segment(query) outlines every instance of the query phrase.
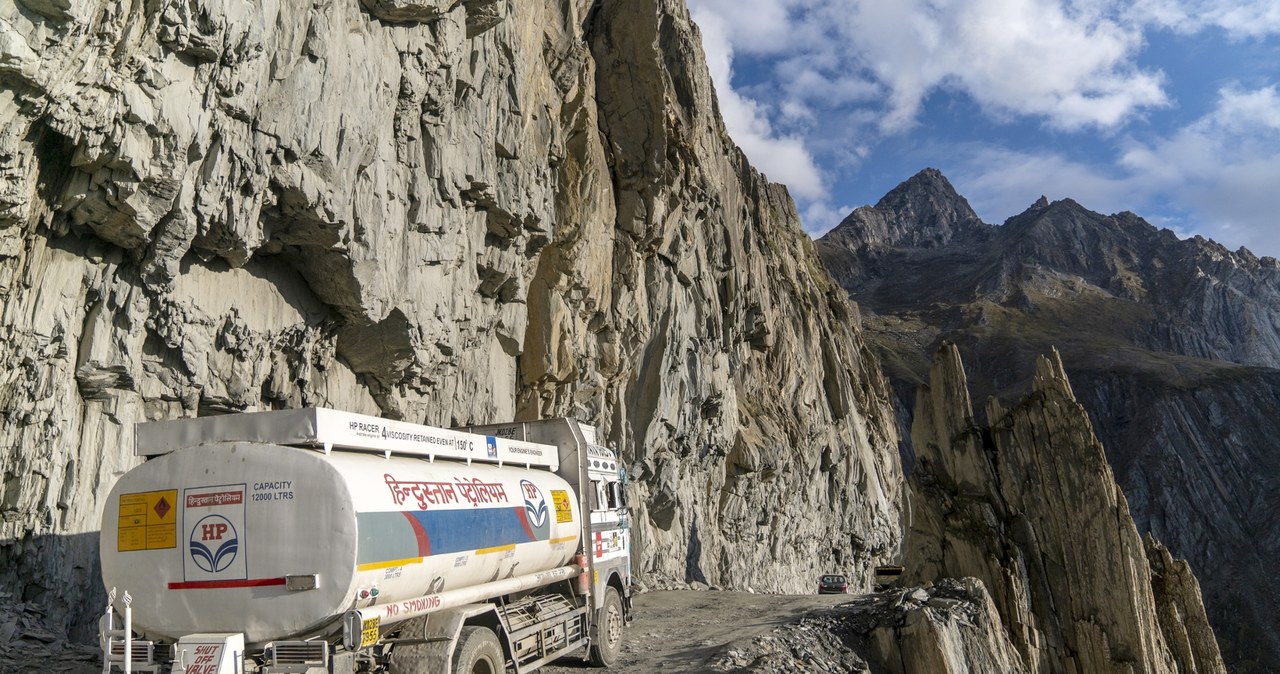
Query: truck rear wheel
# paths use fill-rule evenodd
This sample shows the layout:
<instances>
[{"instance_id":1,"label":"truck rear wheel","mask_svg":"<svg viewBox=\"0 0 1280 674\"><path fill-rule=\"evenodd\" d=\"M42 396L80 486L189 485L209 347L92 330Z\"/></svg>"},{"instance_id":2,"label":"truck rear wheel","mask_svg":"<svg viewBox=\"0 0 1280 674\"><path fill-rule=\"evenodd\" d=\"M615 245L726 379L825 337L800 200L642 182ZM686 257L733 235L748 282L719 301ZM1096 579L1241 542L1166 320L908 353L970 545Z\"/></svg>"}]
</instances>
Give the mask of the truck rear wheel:
<instances>
[{"instance_id":1,"label":"truck rear wheel","mask_svg":"<svg viewBox=\"0 0 1280 674\"><path fill-rule=\"evenodd\" d=\"M461 630L452 661L452 671L456 674L502 674L505 670L505 658L498 640L493 631L485 627L473 626L465 626Z\"/></svg>"},{"instance_id":2,"label":"truck rear wheel","mask_svg":"<svg viewBox=\"0 0 1280 674\"><path fill-rule=\"evenodd\" d=\"M624 620L622 602L616 589L610 586L606 588L603 605L597 612L593 627L589 652L591 664L595 666L610 666L616 661L621 651Z\"/></svg>"}]
</instances>

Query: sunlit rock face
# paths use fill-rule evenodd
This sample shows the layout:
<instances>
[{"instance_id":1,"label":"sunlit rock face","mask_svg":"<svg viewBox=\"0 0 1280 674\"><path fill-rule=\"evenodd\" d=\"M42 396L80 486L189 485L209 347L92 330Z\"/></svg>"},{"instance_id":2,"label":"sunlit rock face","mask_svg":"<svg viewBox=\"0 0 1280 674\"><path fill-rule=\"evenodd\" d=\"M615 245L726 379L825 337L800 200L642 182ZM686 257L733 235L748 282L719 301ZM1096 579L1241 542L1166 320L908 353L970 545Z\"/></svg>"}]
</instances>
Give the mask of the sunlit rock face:
<instances>
[{"instance_id":1,"label":"sunlit rock face","mask_svg":"<svg viewBox=\"0 0 1280 674\"><path fill-rule=\"evenodd\" d=\"M1140 531L1152 531L1176 556L1185 557L1203 584L1207 609L1228 663L1241 671L1280 670L1280 590L1273 581L1272 561L1280 557L1280 493L1273 486L1280 473L1280 456L1273 443L1280 431L1280 287L1280 262L1197 237L1184 240L1129 213L1099 215L1072 201L1042 199L998 227L977 222L967 204L940 172L928 169L904 182L875 206L860 208L816 244L825 262L862 308L864 337L881 358L893 387L902 429L910 428L916 388L929 371L929 355L945 340L957 345L964 357L976 399L1022 397L1032 376L1036 355L1058 349L1078 400L1088 411ZM912 452L903 446L909 471Z\"/></svg>"},{"instance_id":2,"label":"sunlit rock face","mask_svg":"<svg viewBox=\"0 0 1280 674\"><path fill-rule=\"evenodd\" d=\"M919 583L966 576L978 578L989 589L1006 631L1030 672L1110 672L1187 673L1226 672L1193 575L1154 539L1142 540L1085 412L1075 398L1057 353L1038 359L1031 394L1006 410L992 400L987 411L989 426L975 423L959 351L951 344L939 350L927 384L919 392L912 438L920 462L911 477L912 509L905 554L908 580Z\"/></svg>"},{"instance_id":3,"label":"sunlit rock face","mask_svg":"<svg viewBox=\"0 0 1280 674\"><path fill-rule=\"evenodd\" d=\"M0 582L83 636L104 600L97 574L96 531L110 486L133 465L133 423L151 419L316 405L442 425L571 414L591 422L619 449L633 481L636 571L640 578L806 592L817 574L840 568L860 582L898 546L901 479L889 392L858 331L857 312L823 270L785 189L754 171L723 130L695 28L679 1L516 3L508 0L281 3L162 3L145 8L94 0L20 0L0 9L0 354L0 467Z\"/></svg>"},{"instance_id":4,"label":"sunlit rock face","mask_svg":"<svg viewBox=\"0 0 1280 674\"><path fill-rule=\"evenodd\" d=\"M984 585L976 578L944 579L935 585L911 589L887 602L881 596L872 604L875 621L867 639L872 657L890 674L1026 674L1030 672Z\"/></svg>"}]
</instances>

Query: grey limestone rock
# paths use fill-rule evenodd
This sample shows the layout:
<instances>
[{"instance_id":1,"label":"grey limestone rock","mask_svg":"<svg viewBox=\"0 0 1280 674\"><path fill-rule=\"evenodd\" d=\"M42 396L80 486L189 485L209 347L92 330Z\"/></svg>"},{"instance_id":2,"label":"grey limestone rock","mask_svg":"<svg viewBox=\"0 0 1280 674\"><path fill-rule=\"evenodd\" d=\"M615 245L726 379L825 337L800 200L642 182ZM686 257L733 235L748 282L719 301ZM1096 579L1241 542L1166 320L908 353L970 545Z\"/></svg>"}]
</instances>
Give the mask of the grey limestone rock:
<instances>
[{"instance_id":1,"label":"grey limestone rock","mask_svg":"<svg viewBox=\"0 0 1280 674\"><path fill-rule=\"evenodd\" d=\"M8 365L0 375L0 584L47 608L47 618L85 638L104 598L96 573L96 531L111 484L138 461L130 452L136 421L313 404L440 425L571 414L595 424L620 453L634 481L636 573L655 582L695 582L763 591L808 590L816 574L839 568L861 581L897 547L901 477L887 386L858 332L856 310L825 273L785 190L754 171L723 129L693 23L679 0L597 3L433 2L193 3L169 0L147 7L83 0L28 0L0 7L0 356Z\"/></svg>"},{"instance_id":2,"label":"grey limestone rock","mask_svg":"<svg viewBox=\"0 0 1280 674\"><path fill-rule=\"evenodd\" d=\"M1175 562L1155 541L1142 542L1084 409L1077 403L1057 352L1037 360L1032 394L1010 408L989 407L989 427L974 424L972 409L950 402L964 399L967 382L955 345L941 348L927 385L920 389L913 439L920 463L911 477L912 507L905 556L908 576L917 583L972 575L989 587L1003 624L1030 672L1225 672L1198 590L1184 562Z\"/></svg>"},{"instance_id":3,"label":"grey limestone rock","mask_svg":"<svg viewBox=\"0 0 1280 674\"><path fill-rule=\"evenodd\" d=\"M975 578L945 579L935 585L857 596L834 608L814 612L745 643L732 643L710 662L709 671L764 674L873 672L879 674L1026 674L1030 672L1006 632L994 604L982 583Z\"/></svg>"},{"instance_id":4,"label":"grey limestone rock","mask_svg":"<svg viewBox=\"0 0 1280 674\"><path fill-rule=\"evenodd\" d=\"M1166 641L1178 662L1185 663L1184 672L1222 672L1221 654L1203 606L1199 599L1201 592L1199 583L1186 561L1174 559L1166 547L1148 533L1144 538L1144 544L1151 571L1152 585L1161 627Z\"/></svg>"},{"instance_id":5,"label":"grey limestone rock","mask_svg":"<svg viewBox=\"0 0 1280 674\"><path fill-rule=\"evenodd\" d=\"M894 611L882 612L868 637L873 659L883 664L886 674L1023 674L1030 671L1012 641L990 596L980 580L973 578L955 579L947 578L923 591L926 598L922 603L898 603Z\"/></svg>"}]
</instances>

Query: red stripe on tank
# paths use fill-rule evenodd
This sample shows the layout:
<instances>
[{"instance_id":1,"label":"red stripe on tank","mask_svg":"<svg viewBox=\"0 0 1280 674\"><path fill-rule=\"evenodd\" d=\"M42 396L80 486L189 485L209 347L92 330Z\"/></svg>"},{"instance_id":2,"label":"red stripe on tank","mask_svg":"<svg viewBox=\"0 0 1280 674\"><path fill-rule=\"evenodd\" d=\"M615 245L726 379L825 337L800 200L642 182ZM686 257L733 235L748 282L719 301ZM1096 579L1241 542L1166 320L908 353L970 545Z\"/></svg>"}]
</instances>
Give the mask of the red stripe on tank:
<instances>
[{"instance_id":1,"label":"red stripe on tank","mask_svg":"<svg viewBox=\"0 0 1280 674\"><path fill-rule=\"evenodd\" d=\"M527 512L524 506L520 506L515 508L514 508L517 512L519 520L527 536L530 541L536 540L534 533L528 521Z\"/></svg>"},{"instance_id":2,"label":"red stripe on tank","mask_svg":"<svg viewBox=\"0 0 1280 674\"><path fill-rule=\"evenodd\" d=\"M286 584L285 577L272 578L247 579L235 580L220 580L173 582L168 584L168 589L174 590L197 589L213 589L236 588L271 586L281 586Z\"/></svg>"},{"instance_id":3,"label":"red stripe on tank","mask_svg":"<svg viewBox=\"0 0 1280 674\"><path fill-rule=\"evenodd\" d=\"M409 523L414 533L417 542L418 550L418 555L422 557L430 556L430 542L421 522L410 512L406 511L402 511L402 513Z\"/></svg>"}]
</instances>

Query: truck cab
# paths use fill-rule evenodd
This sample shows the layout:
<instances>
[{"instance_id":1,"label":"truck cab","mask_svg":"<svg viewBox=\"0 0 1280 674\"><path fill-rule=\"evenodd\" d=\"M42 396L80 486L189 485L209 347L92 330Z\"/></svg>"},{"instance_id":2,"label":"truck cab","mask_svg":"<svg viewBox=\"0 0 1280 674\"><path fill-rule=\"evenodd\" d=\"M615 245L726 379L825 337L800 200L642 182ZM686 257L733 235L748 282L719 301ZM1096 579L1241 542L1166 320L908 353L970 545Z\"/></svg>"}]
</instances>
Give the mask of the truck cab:
<instances>
[{"instance_id":1,"label":"truck cab","mask_svg":"<svg viewBox=\"0 0 1280 674\"><path fill-rule=\"evenodd\" d=\"M559 475L576 488L581 511L586 513L582 535L590 585L587 593L593 610L589 617L591 632L590 660L597 665L611 664L620 653L622 629L631 619L631 549L629 509L626 498L626 474L616 453L597 442L596 428L571 418L465 427L466 431L520 441L553 445L561 448Z\"/></svg>"}]
</instances>

